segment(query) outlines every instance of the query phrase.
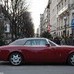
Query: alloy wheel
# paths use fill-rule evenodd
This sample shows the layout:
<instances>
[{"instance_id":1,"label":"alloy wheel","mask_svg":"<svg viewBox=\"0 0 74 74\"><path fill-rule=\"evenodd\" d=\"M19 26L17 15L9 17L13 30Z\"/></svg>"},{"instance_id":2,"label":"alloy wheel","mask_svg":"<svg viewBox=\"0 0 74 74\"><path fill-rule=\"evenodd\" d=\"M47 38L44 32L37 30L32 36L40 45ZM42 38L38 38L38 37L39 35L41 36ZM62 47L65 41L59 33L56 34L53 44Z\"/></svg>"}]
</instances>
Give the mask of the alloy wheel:
<instances>
[{"instance_id":1,"label":"alloy wheel","mask_svg":"<svg viewBox=\"0 0 74 74\"><path fill-rule=\"evenodd\" d=\"M72 53L69 58L68 61L69 64L74 65L74 53Z\"/></svg>"},{"instance_id":2,"label":"alloy wheel","mask_svg":"<svg viewBox=\"0 0 74 74\"><path fill-rule=\"evenodd\" d=\"M10 59L9 60L12 65L16 65L16 66L21 64L22 62L22 56L18 53L13 53L10 55Z\"/></svg>"}]
</instances>

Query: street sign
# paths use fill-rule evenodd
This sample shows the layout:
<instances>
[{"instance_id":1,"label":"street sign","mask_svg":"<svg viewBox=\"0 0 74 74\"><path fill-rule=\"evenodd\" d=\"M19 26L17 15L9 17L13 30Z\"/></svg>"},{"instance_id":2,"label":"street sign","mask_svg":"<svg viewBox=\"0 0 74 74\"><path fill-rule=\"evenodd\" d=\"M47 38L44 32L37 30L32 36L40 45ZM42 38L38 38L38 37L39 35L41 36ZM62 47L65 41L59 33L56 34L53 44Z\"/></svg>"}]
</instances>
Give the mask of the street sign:
<instances>
[{"instance_id":1,"label":"street sign","mask_svg":"<svg viewBox=\"0 0 74 74\"><path fill-rule=\"evenodd\" d=\"M74 17L71 21L71 26L73 30L74 28Z\"/></svg>"}]
</instances>

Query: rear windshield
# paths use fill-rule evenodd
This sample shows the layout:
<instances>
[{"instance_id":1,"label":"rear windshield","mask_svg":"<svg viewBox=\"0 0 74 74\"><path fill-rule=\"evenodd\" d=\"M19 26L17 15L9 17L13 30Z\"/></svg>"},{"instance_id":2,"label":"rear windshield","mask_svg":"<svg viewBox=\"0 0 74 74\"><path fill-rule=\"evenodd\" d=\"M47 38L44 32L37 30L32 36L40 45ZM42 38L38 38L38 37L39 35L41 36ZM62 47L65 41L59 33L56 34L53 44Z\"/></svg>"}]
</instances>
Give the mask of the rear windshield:
<instances>
[{"instance_id":1,"label":"rear windshield","mask_svg":"<svg viewBox=\"0 0 74 74\"><path fill-rule=\"evenodd\" d=\"M16 40L13 42L8 45L24 45L25 44L25 40L21 39L17 39L19 40Z\"/></svg>"}]
</instances>

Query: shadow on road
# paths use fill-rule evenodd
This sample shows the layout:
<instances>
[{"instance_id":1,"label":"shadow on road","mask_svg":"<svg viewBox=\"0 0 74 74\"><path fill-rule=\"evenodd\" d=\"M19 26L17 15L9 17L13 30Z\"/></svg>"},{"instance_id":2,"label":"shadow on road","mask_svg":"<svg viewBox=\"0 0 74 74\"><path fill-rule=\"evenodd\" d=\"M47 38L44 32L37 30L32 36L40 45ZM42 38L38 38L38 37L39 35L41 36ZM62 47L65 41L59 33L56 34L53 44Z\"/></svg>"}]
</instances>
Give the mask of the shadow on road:
<instances>
[{"instance_id":1,"label":"shadow on road","mask_svg":"<svg viewBox=\"0 0 74 74\"><path fill-rule=\"evenodd\" d=\"M23 64L19 66L70 66L72 65L64 64L36 64L30 63L32 64ZM12 65L8 62L1 61L0 64L0 66L14 66Z\"/></svg>"},{"instance_id":2,"label":"shadow on road","mask_svg":"<svg viewBox=\"0 0 74 74\"><path fill-rule=\"evenodd\" d=\"M8 62L1 61L0 63L0 67L2 65L8 65L6 66L10 65L12 65Z\"/></svg>"}]
</instances>

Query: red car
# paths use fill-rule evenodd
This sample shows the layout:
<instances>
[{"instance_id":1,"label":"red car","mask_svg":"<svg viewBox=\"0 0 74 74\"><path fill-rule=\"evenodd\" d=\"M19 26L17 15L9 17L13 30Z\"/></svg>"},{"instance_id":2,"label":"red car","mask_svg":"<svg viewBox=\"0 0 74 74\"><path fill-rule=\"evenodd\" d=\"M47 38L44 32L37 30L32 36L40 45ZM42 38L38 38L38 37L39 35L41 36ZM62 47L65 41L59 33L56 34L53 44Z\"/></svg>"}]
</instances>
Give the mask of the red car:
<instances>
[{"instance_id":1,"label":"red car","mask_svg":"<svg viewBox=\"0 0 74 74\"><path fill-rule=\"evenodd\" d=\"M0 48L0 60L3 61L8 61L13 65L19 65L24 62L27 63L64 63L68 62L69 64L74 65L74 46L60 46L55 43L52 41L48 39L44 38L22 38L24 39L19 39L9 44L10 45L2 46Z\"/></svg>"}]
</instances>

